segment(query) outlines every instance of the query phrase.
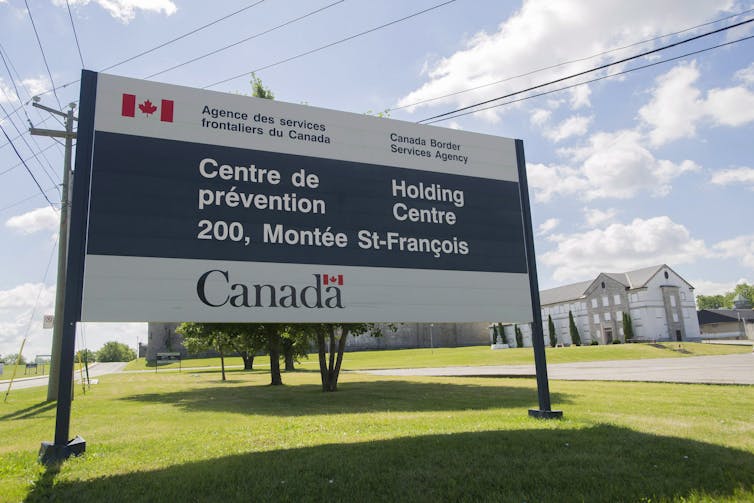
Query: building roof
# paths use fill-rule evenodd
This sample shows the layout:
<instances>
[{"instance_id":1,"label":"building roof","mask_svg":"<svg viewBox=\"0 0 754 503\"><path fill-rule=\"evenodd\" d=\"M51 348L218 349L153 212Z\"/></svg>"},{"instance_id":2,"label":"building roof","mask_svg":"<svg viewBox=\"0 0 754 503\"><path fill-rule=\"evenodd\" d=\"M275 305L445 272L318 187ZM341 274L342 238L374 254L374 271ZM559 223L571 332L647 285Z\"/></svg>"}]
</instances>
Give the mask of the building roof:
<instances>
[{"instance_id":1,"label":"building roof","mask_svg":"<svg viewBox=\"0 0 754 503\"><path fill-rule=\"evenodd\" d=\"M754 310L746 309L704 309L698 311L697 314L700 325L715 323L723 323L738 322L742 320L749 322L754 322Z\"/></svg>"},{"instance_id":2,"label":"building roof","mask_svg":"<svg viewBox=\"0 0 754 503\"><path fill-rule=\"evenodd\" d=\"M543 305L554 304L578 299L583 297L586 290L593 282L591 279L590 281L581 282L545 290L540 291L540 303Z\"/></svg>"},{"instance_id":3,"label":"building roof","mask_svg":"<svg viewBox=\"0 0 754 503\"><path fill-rule=\"evenodd\" d=\"M576 300L584 297L586 292L591 285L598 279L600 275L604 275L616 281L630 289L643 288L662 268L672 269L665 264L662 264L621 273L600 273L595 279L540 291L540 301L541 305L545 305L556 304Z\"/></svg>"}]
</instances>

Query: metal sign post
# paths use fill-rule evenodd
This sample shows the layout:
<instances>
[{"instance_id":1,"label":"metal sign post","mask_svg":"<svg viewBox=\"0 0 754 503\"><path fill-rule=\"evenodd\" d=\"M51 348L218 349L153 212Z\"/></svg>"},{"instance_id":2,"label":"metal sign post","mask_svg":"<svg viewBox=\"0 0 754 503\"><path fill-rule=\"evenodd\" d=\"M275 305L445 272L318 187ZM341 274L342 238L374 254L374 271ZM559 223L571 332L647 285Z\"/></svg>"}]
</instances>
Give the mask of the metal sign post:
<instances>
[{"instance_id":1,"label":"metal sign post","mask_svg":"<svg viewBox=\"0 0 754 503\"><path fill-rule=\"evenodd\" d=\"M516 151L518 167L522 209L529 276L532 310L532 340L534 355L538 393L539 409L529 409L529 416L546 419L562 417L563 412L558 410L552 411L551 405L545 353L544 339L536 264L534 249L533 231L526 170L523 141L516 139Z\"/></svg>"}]
</instances>

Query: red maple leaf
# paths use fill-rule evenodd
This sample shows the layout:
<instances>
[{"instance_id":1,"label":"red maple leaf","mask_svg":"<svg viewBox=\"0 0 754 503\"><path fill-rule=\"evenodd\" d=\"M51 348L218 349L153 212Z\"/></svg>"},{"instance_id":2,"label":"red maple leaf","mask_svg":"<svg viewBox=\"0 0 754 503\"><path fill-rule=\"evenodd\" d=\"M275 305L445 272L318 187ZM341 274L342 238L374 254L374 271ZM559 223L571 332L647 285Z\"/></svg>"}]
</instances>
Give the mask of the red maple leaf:
<instances>
[{"instance_id":1,"label":"red maple leaf","mask_svg":"<svg viewBox=\"0 0 754 503\"><path fill-rule=\"evenodd\" d=\"M138 108L145 114L151 115L152 114L157 110L157 107L152 104L150 100L147 99L144 103L138 105Z\"/></svg>"}]
</instances>

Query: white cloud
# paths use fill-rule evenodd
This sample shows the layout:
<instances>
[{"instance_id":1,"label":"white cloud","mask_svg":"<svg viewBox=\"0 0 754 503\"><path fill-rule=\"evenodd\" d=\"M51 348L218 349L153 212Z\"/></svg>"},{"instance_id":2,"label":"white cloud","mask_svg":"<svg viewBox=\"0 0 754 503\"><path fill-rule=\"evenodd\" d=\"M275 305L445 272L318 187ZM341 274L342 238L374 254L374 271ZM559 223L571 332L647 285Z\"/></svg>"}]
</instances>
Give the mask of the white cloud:
<instances>
[{"instance_id":1,"label":"white cloud","mask_svg":"<svg viewBox=\"0 0 754 503\"><path fill-rule=\"evenodd\" d=\"M35 96L51 89L52 87L48 78L40 76L33 78L27 78L21 81L22 85L28 92L31 96Z\"/></svg>"},{"instance_id":2,"label":"white cloud","mask_svg":"<svg viewBox=\"0 0 754 503\"><path fill-rule=\"evenodd\" d=\"M23 234L30 234L44 230L58 230L59 226L59 212L55 210L48 206L33 210L23 214L11 217L5 222L5 226Z\"/></svg>"},{"instance_id":3,"label":"white cloud","mask_svg":"<svg viewBox=\"0 0 754 503\"><path fill-rule=\"evenodd\" d=\"M754 190L754 168L744 167L725 169L718 172L714 173L710 180L712 184L723 185L731 185L746 186L750 189Z\"/></svg>"},{"instance_id":4,"label":"white cloud","mask_svg":"<svg viewBox=\"0 0 754 503\"><path fill-rule=\"evenodd\" d=\"M754 270L754 234L743 235L727 240L722 241L714 245L714 248L722 257L738 259L743 265Z\"/></svg>"},{"instance_id":5,"label":"white cloud","mask_svg":"<svg viewBox=\"0 0 754 503\"><path fill-rule=\"evenodd\" d=\"M649 136L652 144L658 146L678 139L695 137L698 125L703 121L711 124L736 127L754 121L754 93L741 86L719 89L710 89L706 96L694 85L700 76L696 61L678 65L656 79L656 83L650 102L639 110L640 117L650 128Z\"/></svg>"},{"instance_id":6,"label":"white cloud","mask_svg":"<svg viewBox=\"0 0 754 503\"><path fill-rule=\"evenodd\" d=\"M741 81L745 84L750 85L754 85L754 63L752 63L747 67L742 69L736 72L734 76L736 79Z\"/></svg>"},{"instance_id":7,"label":"white cloud","mask_svg":"<svg viewBox=\"0 0 754 503\"><path fill-rule=\"evenodd\" d=\"M587 84L579 86L570 89L569 92L571 96L569 102L571 109L575 110L579 109L583 107L591 107L590 97L591 93L591 88Z\"/></svg>"},{"instance_id":8,"label":"white cloud","mask_svg":"<svg viewBox=\"0 0 754 503\"><path fill-rule=\"evenodd\" d=\"M721 282L698 279L689 280L690 284L695 287L694 294L697 295L703 295L707 296L716 295L721 295L732 291L738 283L751 283L744 278L741 278L737 281Z\"/></svg>"},{"instance_id":9,"label":"white cloud","mask_svg":"<svg viewBox=\"0 0 754 503\"><path fill-rule=\"evenodd\" d=\"M718 17L720 12L733 8L733 2L689 2L682 0L670 0L650 5L643 2L626 2L619 0L525 0L520 10L501 23L494 32L480 32L469 38L461 48L451 55L429 63L425 83L399 100L399 107L481 85L509 79L498 84L408 108L412 111L420 107L439 105L450 106L466 106L484 99L516 91L531 85L589 68L617 56L606 55L517 78L512 77L579 57L597 53L661 34L676 31L679 26L690 26ZM580 89L571 93L571 106L579 107L588 105L588 90ZM501 108L483 111L481 117L493 122L498 120Z\"/></svg>"},{"instance_id":10,"label":"white cloud","mask_svg":"<svg viewBox=\"0 0 754 503\"><path fill-rule=\"evenodd\" d=\"M569 195L585 200L605 198L628 199L640 193L646 193L656 196L668 195L672 187L670 182L683 174L701 169L694 161L686 160L679 163L658 159L645 147L643 138L638 131L624 130L612 133L600 132L593 134L585 145L576 148L562 149L561 154L569 157L572 164L579 166L532 164L527 164L528 176L536 201L546 202L556 195Z\"/></svg>"},{"instance_id":11,"label":"white cloud","mask_svg":"<svg viewBox=\"0 0 754 503\"><path fill-rule=\"evenodd\" d=\"M551 111L546 109L537 108L532 111L530 118L531 123L535 125L540 126L546 123L549 119L551 115Z\"/></svg>"},{"instance_id":12,"label":"white cloud","mask_svg":"<svg viewBox=\"0 0 754 503\"><path fill-rule=\"evenodd\" d=\"M548 238L556 244L556 248L543 254L540 258L544 264L554 268L553 279L560 281L573 281L587 279L602 271L609 272L625 271L663 263L681 264L694 262L696 259L710 255L703 241L692 238L689 231L683 225L673 222L667 215L648 219L635 219L629 224L615 223L603 229L596 229L581 233L553 235Z\"/></svg>"},{"instance_id":13,"label":"white cloud","mask_svg":"<svg viewBox=\"0 0 754 503\"><path fill-rule=\"evenodd\" d=\"M28 360L39 354L49 354L51 350L52 330L42 328L43 315L54 313L55 295L55 286L38 283L27 283L5 290L0 290L0 355L18 352L22 340L28 329L29 336L23 353ZM81 347L84 333L88 348L97 351L106 341L119 341L135 349L137 340L147 342L147 323L86 323L79 325L76 340L77 349Z\"/></svg>"},{"instance_id":14,"label":"white cloud","mask_svg":"<svg viewBox=\"0 0 754 503\"><path fill-rule=\"evenodd\" d=\"M125 23L129 22L135 18L137 10L160 13L170 16L178 10L175 4L172 0L69 0L70 5L79 5L83 6L87 5L93 1L108 12L111 16ZM58 6L66 6L66 0L53 0L53 3Z\"/></svg>"},{"instance_id":15,"label":"white cloud","mask_svg":"<svg viewBox=\"0 0 754 503\"><path fill-rule=\"evenodd\" d=\"M37 283L25 283L10 289L0 291L0 353L5 354L18 352L22 340L28 329L29 340L23 354L28 358L33 358L35 354L49 354L50 348L51 332L42 330L42 319L44 314L50 314L54 311L55 287Z\"/></svg>"},{"instance_id":16,"label":"white cloud","mask_svg":"<svg viewBox=\"0 0 754 503\"><path fill-rule=\"evenodd\" d=\"M587 226L591 228L596 227L611 222L617 214L616 210L612 208L603 211L599 209L585 207L583 210Z\"/></svg>"},{"instance_id":17,"label":"white cloud","mask_svg":"<svg viewBox=\"0 0 754 503\"><path fill-rule=\"evenodd\" d=\"M538 227L538 234L543 235L548 233L555 229L559 224L560 220L556 218L549 218L542 223Z\"/></svg>"},{"instance_id":18,"label":"white cloud","mask_svg":"<svg viewBox=\"0 0 754 503\"><path fill-rule=\"evenodd\" d=\"M544 135L555 143L573 136L582 136L586 133L594 117L576 115L566 119L556 126L552 128L545 128Z\"/></svg>"}]
</instances>

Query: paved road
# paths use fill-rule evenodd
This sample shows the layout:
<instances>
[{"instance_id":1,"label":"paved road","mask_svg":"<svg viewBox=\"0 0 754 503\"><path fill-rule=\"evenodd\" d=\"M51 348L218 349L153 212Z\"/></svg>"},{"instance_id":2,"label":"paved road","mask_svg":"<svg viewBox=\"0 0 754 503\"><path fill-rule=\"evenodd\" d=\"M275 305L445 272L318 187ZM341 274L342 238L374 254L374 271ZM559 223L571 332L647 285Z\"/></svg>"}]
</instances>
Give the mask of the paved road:
<instances>
[{"instance_id":1,"label":"paved road","mask_svg":"<svg viewBox=\"0 0 754 503\"><path fill-rule=\"evenodd\" d=\"M89 366L89 377L93 378L107 374L119 372L126 366L126 362L102 362L100 363L95 363ZM36 377L17 377L14 381L11 390L28 388L40 386L47 386L49 376L40 376ZM7 392L9 380L0 381L0 392L4 393ZM75 379L79 378L78 371Z\"/></svg>"},{"instance_id":2,"label":"paved road","mask_svg":"<svg viewBox=\"0 0 754 503\"><path fill-rule=\"evenodd\" d=\"M743 354L657 359L606 361L558 364L548 364L548 375L550 379L560 380L640 381L649 382L701 383L720 384L741 384L754 385L754 352ZM423 376L534 376L535 370L533 365L520 365L397 369L362 371L374 375Z\"/></svg>"}]
</instances>

